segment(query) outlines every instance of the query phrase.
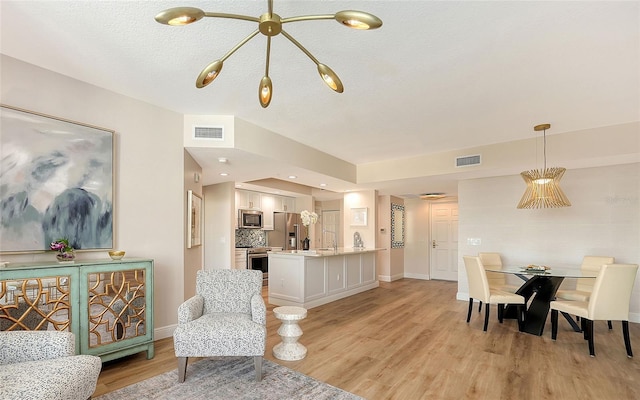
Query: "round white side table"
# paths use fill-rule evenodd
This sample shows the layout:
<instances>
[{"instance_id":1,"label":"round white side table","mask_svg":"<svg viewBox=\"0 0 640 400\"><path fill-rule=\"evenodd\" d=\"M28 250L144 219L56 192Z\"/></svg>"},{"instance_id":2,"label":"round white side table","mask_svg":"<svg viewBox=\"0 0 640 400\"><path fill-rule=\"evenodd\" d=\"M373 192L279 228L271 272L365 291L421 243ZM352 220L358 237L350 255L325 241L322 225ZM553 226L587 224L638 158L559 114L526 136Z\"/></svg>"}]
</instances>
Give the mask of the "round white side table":
<instances>
[{"instance_id":1,"label":"round white side table","mask_svg":"<svg viewBox=\"0 0 640 400\"><path fill-rule=\"evenodd\" d=\"M298 321L304 319L307 314L307 310L301 307L291 306L274 307L273 311L276 318L283 322L277 332L281 336L282 342L274 346L273 351L274 357L281 360L290 361L301 360L306 356L307 352L306 347L298 342L303 333L302 329L298 326Z\"/></svg>"}]
</instances>

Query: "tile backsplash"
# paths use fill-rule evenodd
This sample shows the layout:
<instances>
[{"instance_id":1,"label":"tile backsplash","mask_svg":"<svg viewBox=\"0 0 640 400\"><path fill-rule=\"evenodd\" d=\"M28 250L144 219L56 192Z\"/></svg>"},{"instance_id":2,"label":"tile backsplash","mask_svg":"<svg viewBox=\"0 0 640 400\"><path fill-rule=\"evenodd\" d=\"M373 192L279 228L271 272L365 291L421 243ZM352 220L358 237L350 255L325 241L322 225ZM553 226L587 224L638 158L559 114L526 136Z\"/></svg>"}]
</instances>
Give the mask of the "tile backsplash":
<instances>
[{"instance_id":1,"label":"tile backsplash","mask_svg":"<svg viewBox=\"0 0 640 400\"><path fill-rule=\"evenodd\" d=\"M258 229L235 229L235 247L244 247L248 246L253 247L262 247L266 246L266 231Z\"/></svg>"}]
</instances>

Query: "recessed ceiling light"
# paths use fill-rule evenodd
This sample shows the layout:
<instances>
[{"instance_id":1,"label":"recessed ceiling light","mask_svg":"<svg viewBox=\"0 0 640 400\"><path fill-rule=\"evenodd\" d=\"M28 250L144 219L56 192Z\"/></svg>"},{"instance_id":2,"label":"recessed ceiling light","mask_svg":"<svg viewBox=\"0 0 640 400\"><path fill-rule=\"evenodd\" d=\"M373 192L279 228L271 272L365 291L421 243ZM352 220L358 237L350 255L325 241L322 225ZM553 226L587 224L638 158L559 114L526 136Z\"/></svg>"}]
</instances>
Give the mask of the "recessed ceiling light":
<instances>
[{"instance_id":1,"label":"recessed ceiling light","mask_svg":"<svg viewBox=\"0 0 640 400\"><path fill-rule=\"evenodd\" d=\"M228 161L228 159L224 157L219 157L218 160L219 163L227 163Z\"/></svg>"},{"instance_id":2,"label":"recessed ceiling light","mask_svg":"<svg viewBox=\"0 0 640 400\"><path fill-rule=\"evenodd\" d=\"M321 187L325 187L328 185L325 183L321 183L320 185Z\"/></svg>"},{"instance_id":3,"label":"recessed ceiling light","mask_svg":"<svg viewBox=\"0 0 640 400\"><path fill-rule=\"evenodd\" d=\"M294 175L289 175L288 178L291 179L295 179L298 177Z\"/></svg>"},{"instance_id":4,"label":"recessed ceiling light","mask_svg":"<svg viewBox=\"0 0 640 400\"><path fill-rule=\"evenodd\" d=\"M225 172L222 172L218 175L223 176L228 176L229 174Z\"/></svg>"}]
</instances>

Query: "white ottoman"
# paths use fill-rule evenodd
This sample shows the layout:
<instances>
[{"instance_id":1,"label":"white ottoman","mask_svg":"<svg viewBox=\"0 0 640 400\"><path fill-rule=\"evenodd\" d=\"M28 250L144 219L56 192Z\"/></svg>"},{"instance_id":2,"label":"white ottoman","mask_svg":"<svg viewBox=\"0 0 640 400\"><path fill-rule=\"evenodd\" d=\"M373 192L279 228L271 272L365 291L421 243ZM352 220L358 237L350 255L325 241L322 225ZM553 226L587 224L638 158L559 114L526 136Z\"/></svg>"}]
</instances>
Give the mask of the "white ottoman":
<instances>
[{"instance_id":1,"label":"white ottoman","mask_svg":"<svg viewBox=\"0 0 640 400\"><path fill-rule=\"evenodd\" d=\"M282 337L282 342L273 347L273 353L274 357L281 360L290 361L301 360L306 356L307 350L305 346L297 342L303 333L297 322L305 318L307 314L307 310L301 307L291 306L275 307L273 311L276 318L282 321L282 324L278 330L278 334Z\"/></svg>"}]
</instances>

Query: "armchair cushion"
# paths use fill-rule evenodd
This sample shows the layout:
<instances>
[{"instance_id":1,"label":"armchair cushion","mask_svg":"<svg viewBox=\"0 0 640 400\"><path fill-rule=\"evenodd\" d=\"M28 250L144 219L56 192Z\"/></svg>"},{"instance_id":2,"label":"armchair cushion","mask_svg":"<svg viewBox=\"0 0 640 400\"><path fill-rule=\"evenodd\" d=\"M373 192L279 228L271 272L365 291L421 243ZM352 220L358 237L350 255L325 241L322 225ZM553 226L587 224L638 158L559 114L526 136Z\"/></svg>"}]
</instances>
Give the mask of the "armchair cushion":
<instances>
[{"instance_id":1,"label":"armchair cushion","mask_svg":"<svg viewBox=\"0 0 640 400\"><path fill-rule=\"evenodd\" d=\"M35 400L39 399L56 400L86 400L94 393L101 368L101 361L99 357L91 355L75 355L75 338L72 332L50 331L2 331L0 337L0 398L4 400Z\"/></svg>"}]
</instances>

